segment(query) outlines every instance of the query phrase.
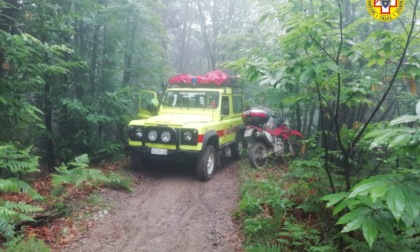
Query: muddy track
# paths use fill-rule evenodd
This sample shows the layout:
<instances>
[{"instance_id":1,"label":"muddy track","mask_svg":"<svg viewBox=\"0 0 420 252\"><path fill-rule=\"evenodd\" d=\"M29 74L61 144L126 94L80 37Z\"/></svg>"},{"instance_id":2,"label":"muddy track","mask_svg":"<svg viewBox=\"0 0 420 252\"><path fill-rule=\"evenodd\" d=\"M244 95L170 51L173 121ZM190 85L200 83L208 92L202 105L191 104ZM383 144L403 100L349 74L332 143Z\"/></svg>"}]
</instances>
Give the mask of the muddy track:
<instances>
[{"instance_id":1,"label":"muddy track","mask_svg":"<svg viewBox=\"0 0 420 252\"><path fill-rule=\"evenodd\" d=\"M193 170L169 164L163 164L149 171L133 174L142 177L140 184L135 186L133 194L115 191L107 191L106 197L115 208L100 221L93 230L90 230L88 236L71 244L62 250L63 251L154 251L160 252L169 251L195 252L200 251L216 251L225 252L240 251L241 247L237 229L231 218L231 213L235 209L238 199L238 163L227 158L222 160L222 167L217 170L215 175L209 182L200 182L196 178Z\"/></svg>"}]
</instances>

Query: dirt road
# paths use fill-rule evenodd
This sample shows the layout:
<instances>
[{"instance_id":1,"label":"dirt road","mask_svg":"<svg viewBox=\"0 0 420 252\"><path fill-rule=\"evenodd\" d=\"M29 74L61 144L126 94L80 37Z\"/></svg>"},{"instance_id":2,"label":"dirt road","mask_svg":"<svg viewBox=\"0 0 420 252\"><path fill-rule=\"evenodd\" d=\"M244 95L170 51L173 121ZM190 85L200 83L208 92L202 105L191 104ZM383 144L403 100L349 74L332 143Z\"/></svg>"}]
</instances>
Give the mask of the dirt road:
<instances>
[{"instance_id":1,"label":"dirt road","mask_svg":"<svg viewBox=\"0 0 420 252\"><path fill-rule=\"evenodd\" d=\"M232 252L241 250L238 233L230 215L236 206L238 199L238 164L225 158L222 162L222 167L217 170L215 175L209 182L200 182L196 178L193 170L166 164L161 167L140 174L142 178L133 193L110 191L106 193L107 197L116 208L104 216L88 236L66 247L63 251L120 251L127 252L132 251L163 252L167 251L176 252L192 252L203 251Z\"/></svg>"}]
</instances>

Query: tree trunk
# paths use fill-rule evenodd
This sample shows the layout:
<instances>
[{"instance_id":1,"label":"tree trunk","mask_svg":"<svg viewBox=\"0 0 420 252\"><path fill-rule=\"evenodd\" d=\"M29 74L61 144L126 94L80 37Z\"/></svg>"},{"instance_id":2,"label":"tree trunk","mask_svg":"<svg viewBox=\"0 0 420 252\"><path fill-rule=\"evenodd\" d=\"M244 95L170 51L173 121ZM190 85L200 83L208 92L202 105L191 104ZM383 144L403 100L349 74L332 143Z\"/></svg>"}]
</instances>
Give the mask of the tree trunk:
<instances>
[{"instance_id":1,"label":"tree trunk","mask_svg":"<svg viewBox=\"0 0 420 252\"><path fill-rule=\"evenodd\" d=\"M302 128L301 111L300 105L301 104L297 103L295 108L296 112L296 130L300 132L302 132Z\"/></svg>"},{"instance_id":2,"label":"tree trunk","mask_svg":"<svg viewBox=\"0 0 420 252\"><path fill-rule=\"evenodd\" d=\"M89 82L91 86L91 94L94 95L95 93L95 83L97 63L98 56L99 40L99 36L100 28L99 24L96 24L94 28L93 41L92 50L91 61L89 78Z\"/></svg>"},{"instance_id":3,"label":"tree trunk","mask_svg":"<svg viewBox=\"0 0 420 252\"><path fill-rule=\"evenodd\" d=\"M55 155L53 139L53 131L52 126L53 122L52 115L53 114L51 100L51 87L50 80L47 75L46 79L46 83L44 87L44 96L43 98L44 102L44 106L43 110L44 114L44 122L47 132L48 135L46 140L45 141L45 153L46 151L45 158L44 156L46 162L44 163L47 165L49 173L54 171L55 161Z\"/></svg>"},{"instance_id":4,"label":"tree trunk","mask_svg":"<svg viewBox=\"0 0 420 252\"><path fill-rule=\"evenodd\" d=\"M313 122L314 120L315 109L315 106L314 105L310 112L310 116L307 128L305 134L304 132L305 136L309 136L311 134Z\"/></svg>"},{"instance_id":5,"label":"tree trunk","mask_svg":"<svg viewBox=\"0 0 420 252\"><path fill-rule=\"evenodd\" d=\"M125 86L129 86L130 84L133 55L133 48L135 37L136 30L136 26L134 21L130 22L130 18L128 18L127 21L127 27L131 27L128 39L126 41L126 49L124 57L124 66L123 81L123 85Z\"/></svg>"}]
</instances>

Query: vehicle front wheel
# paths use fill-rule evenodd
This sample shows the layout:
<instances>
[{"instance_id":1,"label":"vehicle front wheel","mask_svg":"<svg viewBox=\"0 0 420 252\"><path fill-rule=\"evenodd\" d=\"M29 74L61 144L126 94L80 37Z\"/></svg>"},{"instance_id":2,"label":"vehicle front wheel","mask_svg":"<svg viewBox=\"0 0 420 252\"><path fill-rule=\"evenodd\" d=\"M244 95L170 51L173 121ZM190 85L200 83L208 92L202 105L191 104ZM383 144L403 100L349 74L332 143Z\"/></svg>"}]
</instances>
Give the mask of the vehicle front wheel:
<instances>
[{"instance_id":1,"label":"vehicle front wheel","mask_svg":"<svg viewBox=\"0 0 420 252\"><path fill-rule=\"evenodd\" d=\"M210 145L209 145L204 148L197 161L196 171L198 179L203 181L207 181L211 179L214 174L216 161L215 150L214 146Z\"/></svg>"},{"instance_id":2,"label":"vehicle front wheel","mask_svg":"<svg viewBox=\"0 0 420 252\"><path fill-rule=\"evenodd\" d=\"M130 166L132 170L144 170L148 167L146 166L150 166L152 162L151 160L145 157L142 157L138 154L132 153L131 156L131 162Z\"/></svg>"},{"instance_id":3,"label":"vehicle front wheel","mask_svg":"<svg viewBox=\"0 0 420 252\"><path fill-rule=\"evenodd\" d=\"M133 153L131 153L130 160L131 158L130 168L133 170L140 170L142 166L141 164L141 160L140 155Z\"/></svg>"},{"instance_id":4,"label":"vehicle front wheel","mask_svg":"<svg viewBox=\"0 0 420 252\"><path fill-rule=\"evenodd\" d=\"M259 142L256 142L251 145L248 155L248 159L252 167L258 169L262 169L266 167L268 163L268 152L267 148L263 143Z\"/></svg>"}]
</instances>

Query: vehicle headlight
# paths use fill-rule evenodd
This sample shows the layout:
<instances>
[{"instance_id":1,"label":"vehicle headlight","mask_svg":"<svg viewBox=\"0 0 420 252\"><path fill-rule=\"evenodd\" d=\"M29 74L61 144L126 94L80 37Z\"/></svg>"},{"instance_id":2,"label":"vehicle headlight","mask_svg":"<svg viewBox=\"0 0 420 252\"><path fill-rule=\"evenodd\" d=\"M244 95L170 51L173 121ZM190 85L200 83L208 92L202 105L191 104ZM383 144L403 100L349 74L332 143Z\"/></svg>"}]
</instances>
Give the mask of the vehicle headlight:
<instances>
[{"instance_id":1,"label":"vehicle headlight","mask_svg":"<svg viewBox=\"0 0 420 252\"><path fill-rule=\"evenodd\" d=\"M192 139L192 133L190 131L186 131L185 133L184 131L183 137L185 141L190 142Z\"/></svg>"},{"instance_id":2,"label":"vehicle headlight","mask_svg":"<svg viewBox=\"0 0 420 252\"><path fill-rule=\"evenodd\" d=\"M157 137L157 131L155 130L151 130L153 131L149 131L148 135L148 139L153 142L156 141Z\"/></svg>"},{"instance_id":3,"label":"vehicle headlight","mask_svg":"<svg viewBox=\"0 0 420 252\"><path fill-rule=\"evenodd\" d=\"M170 142L171 138L171 135L169 131L163 131L161 134L161 140L166 143Z\"/></svg>"},{"instance_id":4,"label":"vehicle headlight","mask_svg":"<svg viewBox=\"0 0 420 252\"><path fill-rule=\"evenodd\" d=\"M135 131L135 136L139 138L142 138L143 134L143 132L142 128L137 128Z\"/></svg>"}]
</instances>

